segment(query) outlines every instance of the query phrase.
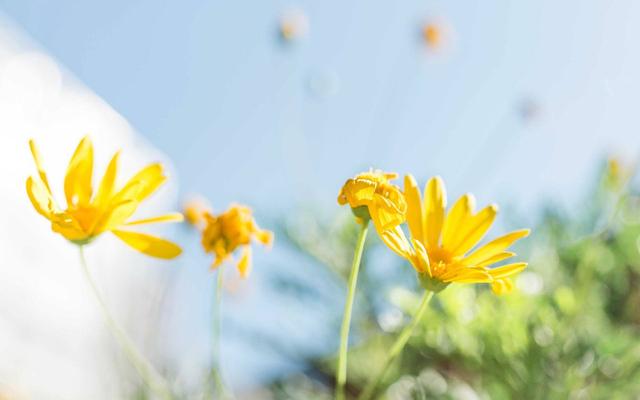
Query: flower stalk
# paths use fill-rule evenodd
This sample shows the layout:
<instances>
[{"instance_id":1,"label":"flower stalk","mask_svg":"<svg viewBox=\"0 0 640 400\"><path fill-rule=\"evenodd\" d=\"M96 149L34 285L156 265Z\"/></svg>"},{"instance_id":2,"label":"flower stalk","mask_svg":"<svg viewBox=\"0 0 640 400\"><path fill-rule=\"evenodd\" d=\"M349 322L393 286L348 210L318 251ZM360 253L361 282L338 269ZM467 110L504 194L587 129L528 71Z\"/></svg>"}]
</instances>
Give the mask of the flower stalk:
<instances>
[{"instance_id":1,"label":"flower stalk","mask_svg":"<svg viewBox=\"0 0 640 400\"><path fill-rule=\"evenodd\" d=\"M98 289L96 284L91 275L89 270L84 251L84 246L79 246L81 266L85 277L102 312L108 328L118 342L125 354L140 376L142 380L153 393L160 398L166 400L170 400L174 397L168 384L143 355L141 354L132 341L116 321L109 310Z\"/></svg>"},{"instance_id":2,"label":"flower stalk","mask_svg":"<svg viewBox=\"0 0 640 400\"><path fill-rule=\"evenodd\" d=\"M223 399L228 397L227 390L222 377L221 368L221 347L220 343L221 331L221 321L222 299L224 284L224 269L221 265L217 272L215 295L212 310L212 353L211 378L213 386L212 391L216 393L216 399Z\"/></svg>"},{"instance_id":3,"label":"flower stalk","mask_svg":"<svg viewBox=\"0 0 640 400\"><path fill-rule=\"evenodd\" d=\"M345 388L347 376L347 364L348 342L353 305L355 296L358 276L365 242L368 230L369 219L362 219L361 228L356 244L353 261L348 282L348 288L347 297L344 310L340 334L340 343L338 361L336 375L336 400L345 400Z\"/></svg>"},{"instance_id":4,"label":"flower stalk","mask_svg":"<svg viewBox=\"0 0 640 400\"><path fill-rule=\"evenodd\" d=\"M425 290L419 306L410 323L405 326L394 343L386 357L381 368L371 380L367 384L357 400L368 400L372 398L380 382L386 373L389 367L400 353L401 353L416 327L418 325L426 311L434 293L433 291Z\"/></svg>"}]
</instances>

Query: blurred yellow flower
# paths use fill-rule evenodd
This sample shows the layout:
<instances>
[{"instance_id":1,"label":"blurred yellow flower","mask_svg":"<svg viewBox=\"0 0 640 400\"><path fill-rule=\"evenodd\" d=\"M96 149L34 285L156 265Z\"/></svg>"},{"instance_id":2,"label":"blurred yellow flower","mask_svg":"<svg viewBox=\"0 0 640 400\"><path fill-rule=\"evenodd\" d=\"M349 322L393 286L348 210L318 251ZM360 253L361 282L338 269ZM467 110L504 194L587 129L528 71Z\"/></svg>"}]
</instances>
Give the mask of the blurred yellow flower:
<instances>
[{"instance_id":1,"label":"blurred yellow flower","mask_svg":"<svg viewBox=\"0 0 640 400\"><path fill-rule=\"evenodd\" d=\"M304 37L308 33L309 27L309 21L305 13L299 9L292 9L285 12L281 18L279 28L281 38L286 41L290 41Z\"/></svg>"},{"instance_id":2,"label":"blurred yellow flower","mask_svg":"<svg viewBox=\"0 0 640 400\"><path fill-rule=\"evenodd\" d=\"M207 253L214 253L215 259L211 269L216 268L229 258L237 248L242 247L242 255L237 265L241 277L246 278L251 270L251 240L255 239L265 245L270 245L273 240L272 232L260 229L252 216L252 210L248 207L240 205L232 205L228 210L218 215L214 215L208 211L204 213L205 226L202 232L201 244Z\"/></svg>"},{"instance_id":3,"label":"blurred yellow flower","mask_svg":"<svg viewBox=\"0 0 640 400\"><path fill-rule=\"evenodd\" d=\"M494 264L516 255L507 250L516 240L528 236L529 229L518 230L499 237L469 253L485 235L495 219L498 209L496 205L490 205L475 213L475 198L470 194L464 195L457 201L445 216L446 202L446 194L443 181L438 177L431 178L426 186L423 200L415 179L410 175L406 175L404 193L407 203L407 220L411 238L411 243L406 237L400 226L382 233L381 237L388 247L401 256L407 259L418 272L422 285L429 290L440 291L451 282L466 283L489 283L496 294L508 293L514 286L510 278L523 270L528 263L521 262L504 265L496 268L488 268Z\"/></svg>"},{"instance_id":4,"label":"blurred yellow flower","mask_svg":"<svg viewBox=\"0 0 640 400\"><path fill-rule=\"evenodd\" d=\"M176 257L181 253L180 247L169 241L149 235L121 229L131 226L163 222L178 222L183 220L181 213L173 213L151 218L133 221L128 221L140 204L166 181L162 166L157 163L147 166L130 179L120 190L116 190L115 184L119 152L113 156L99 185L98 190L94 193L92 184L93 166L93 147L89 138L85 137L80 142L69 163L64 181L64 189L67 205L66 209L61 209L54 201L47 176L43 168L41 157L32 139L29 143L38 174L27 179L26 184L27 193L36 211L49 220L53 231L60 234L72 242L79 245L87 244L104 232L110 231L128 245L141 252L154 257L169 259Z\"/></svg>"},{"instance_id":5,"label":"blurred yellow flower","mask_svg":"<svg viewBox=\"0 0 640 400\"><path fill-rule=\"evenodd\" d=\"M423 38L427 45L433 48L439 47L442 43L443 39L443 35L442 28L439 24L433 23L426 23L423 27L422 32Z\"/></svg>"},{"instance_id":6,"label":"blurred yellow flower","mask_svg":"<svg viewBox=\"0 0 640 400\"><path fill-rule=\"evenodd\" d=\"M387 173L376 169L371 171L359 174L353 178L346 181L341 190L338 197L338 203L342 205L349 204L357 218L366 220L371 219L379 232L394 228L404 222L407 205L400 188L389 182L399 176L395 173Z\"/></svg>"}]
</instances>

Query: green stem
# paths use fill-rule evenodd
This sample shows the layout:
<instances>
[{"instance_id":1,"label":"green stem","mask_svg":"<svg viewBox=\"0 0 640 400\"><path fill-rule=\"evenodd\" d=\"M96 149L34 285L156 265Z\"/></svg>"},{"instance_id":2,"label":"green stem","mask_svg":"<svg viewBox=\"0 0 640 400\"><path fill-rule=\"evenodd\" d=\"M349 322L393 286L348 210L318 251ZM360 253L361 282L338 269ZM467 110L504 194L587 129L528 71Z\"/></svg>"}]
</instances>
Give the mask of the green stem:
<instances>
[{"instance_id":1,"label":"green stem","mask_svg":"<svg viewBox=\"0 0 640 400\"><path fill-rule=\"evenodd\" d=\"M356 245L354 256L348 283L348 289L341 328L340 335L340 341L339 354L336 375L336 391L335 395L337 400L345 400L345 388L347 376L347 362L348 342L351 318L357 283L358 275L366 237L368 230L368 220L365 220L362 224Z\"/></svg>"},{"instance_id":2,"label":"green stem","mask_svg":"<svg viewBox=\"0 0 640 400\"><path fill-rule=\"evenodd\" d=\"M169 385L137 349L132 341L118 324L109 310L99 291L95 282L90 274L84 251L84 246L79 246L80 259L83 272L86 279L100 307L106 322L109 329L120 345L129 360L139 374L142 380L148 387L153 392L161 399L169 400L173 398Z\"/></svg>"},{"instance_id":3,"label":"green stem","mask_svg":"<svg viewBox=\"0 0 640 400\"><path fill-rule=\"evenodd\" d=\"M221 358L221 347L220 343L221 331L221 318L222 300L224 285L224 266L220 266L217 272L216 287L212 313L212 357L211 376L212 382L215 387L212 391L215 391L217 400L218 399L228 398L227 391L222 378L220 356Z\"/></svg>"},{"instance_id":4,"label":"green stem","mask_svg":"<svg viewBox=\"0 0 640 400\"><path fill-rule=\"evenodd\" d=\"M403 329L394 343L386 357L381 368L374 377L374 378L369 381L358 398L360 400L369 400L375 393L375 391L379 383L386 373L387 369L401 352L428 308L429 303L434 294L432 291L425 291L418 309L410 323Z\"/></svg>"}]
</instances>

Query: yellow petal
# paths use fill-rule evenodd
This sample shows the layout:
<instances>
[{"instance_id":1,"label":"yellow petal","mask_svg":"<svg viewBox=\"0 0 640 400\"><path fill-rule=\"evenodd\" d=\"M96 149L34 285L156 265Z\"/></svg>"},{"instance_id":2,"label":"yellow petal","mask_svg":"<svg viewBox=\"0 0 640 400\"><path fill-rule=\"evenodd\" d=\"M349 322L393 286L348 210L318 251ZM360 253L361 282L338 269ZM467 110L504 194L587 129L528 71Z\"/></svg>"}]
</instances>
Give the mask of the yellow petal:
<instances>
[{"instance_id":1,"label":"yellow petal","mask_svg":"<svg viewBox=\"0 0 640 400\"><path fill-rule=\"evenodd\" d=\"M243 246L243 250L242 256L240 260L237 265L237 267L241 277L243 279L247 278L251 270L252 263L251 262L251 246Z\"/></svg>"},{"instance_id":2,"label":"yellow petal","mask_svg":"<svg viewBox=\"0 0 640 400\"><path fill-rule=\"evenodd\" d=\"M40 179L36 179L29 177L26 182L26 187L27 193L32 204L38 213L49 219L54 211L53 200L50 193Z\"/></svg>"},{"instance_id":3,"label":"yellow petal","mask_svg":"<svg viewBox=\"0 0 640 400\"><path fill-rule=\"evenodd\" d=\"M382 232L393 228L403 223L405 219L405 215L399 212L395 206L388 200L381 196L375 196L373 203L369 205L369 211L372 221L378 232Z\"/></svg>"},{"instance_id":4,"label":"yellow petal","mask_svg":"<svg viewBox=\"0 0 640 400\"><path fill-rule=\"evenodd\" d=\"M93 152L93 146L88 136L82 139L75 151L69 163L65 177L64 186L66 199L69 206L76 205L87 205L90 201L92 193Z\"/></svg>"},{"instance_id":5,"label":"yellow petal","mask_svg":"<svg viewBox=\"0 0 640 400\"><path fill-rule=\"evenodd\" d=\"M463 255L476 245L484 236L493 223L498 211L498 207L495 205L490 205L468 220L466 224L462 226L459 234L456 239L456 243L451 243L451 248L450 250L453 255Z\"/></svg>"},{"instance_id":6,"label":"yellow petal","mask_svg":"<svg viewBox=\"0 0 640 400\"><path fill-rule=\"evenodd\" d=\"M471 218L475 207L475 199L472 194L465 194L457 200L447 215L443 224L442 237L442 248L449 249L457 242L457 238L458 236L464 228L465 223Z\"/></svg>"},{"instance_id":7,"label":"yellow petal","mask_svg":"<svg viewBox=\"0 0 640 400\"><path fill-rule=\"evenodd\" d=\"M93 202L96 207L99 208L106 206L114 192L115 183L117 172L117 168L120 152L116 152L108 165L97 192Z\"/></svg>"},{"instance_id":8,"label":"yellow petal","mask_svg":"<svg viewBox=\"0 0 640 400\"><path fill-rule=\"evenodd\" d=\"M51 218L51 227L53 231L60 234L68 240L73 241L80 241L88 239L91 237L80 225L79 223L70 216L66 214L62 213L63 214L53 214Z\"/></svg>"},{"instance_id":9,"label":"yellow petal","mask_svg":"<svg viewBox=\"0 0 640 400\"><path fill-rule=\"evenodd\" d=\"M348 179L342 188L338 198L338 202L341 206L347 203L352 207L367 205L371 202L375 193L376 182L362 178L357 179Z\"/></svg>"},{"instance_id":10,"label":"yellow petal","mask_svg":"<svg viewBox=\"0 0 640 400\"><path fill-rule=\"evenodd\" d=\"M516 255L516 253L506 251L497 254L492 257L489 258L480 263L473 265L475 267L487 267L491 265L512 257ZM468 265L465 260L461 261L466 265Z\"/></svg>"},{"instance_id":11,"label":"yellow petal","mask_svg":"<svg viewBox=\"0 0 640 400\"><path fill-rule=\"evenodd\" d=\"M39 152L33 139L29 139L29 144L32 155L38 171L38 174L42 182L49 193L51 197L51 190L49 185L47 176L42 165L42 160Z\"/></svg>"},{"instance_id":12,"label":"yellow petal","mask_svg":"<svg viewBox=\"0 0 640 400\"><path fill-rule=\"evenodd\" d=\"M504 251L516 241L529 235L530 230L526 229L521 229L523 230L514 231L497 238L477 249L462 261L467 265L472 265L481 263Z\"/></svg>"},{"instance_id":13,"label":"yellow petal","mask_svg":"<svg viewBox=\"0 0 640 400\"><path fill-rule=\"evenodd\" d=\"M170 241L146 234L135 232L116 230L112 230L113 233L124 242L133 248L141 252L150 256L165 259L171 259L176 257L181 254L182 250L179 246Z\"/></svg>"},{"instance_id":14,"label":"yellow petal","mask_svg":"<svg viewBox=\"0 0 640 400\"><path fill-rule=\"evenodd\" d=\"M418 272L426 272L431 278L432 272L430 267L430 263L427 251L426 250L422 243L417 240L413 239L412 242L414 246L415 252L416 250L417 259L415 263L420 268L417 268Z\"/></svg>"},{"instance_id":15,"label":"yellow petal","mask_svg":"<svg viewBox=\"0 0 640 400\"><path fill-rule=\"evenodd\" d=\"M423 233L423 227L422 204L420 191L414 178L412 175L406 175L404 182L404 194L407 205L406 218L412 238L422 241L424 240Z\"/></svg>"},{"instance_id":16,"label":"yellow petal","mask_svg":"<svg viewBox=\"0 0 640 400\"><path fill-rule=\"evenodd\" d=\"M272 245L274 236L273 233L267 230L258 230L256 233L256 237L258 241L265 245L270 246Z\"/></svg>"},{"instance_id":17,"label":"yellow petal","mask_svg":"<svg viewBox=\"0 0 640 400\"><path fill-rule=\"evenodd\" d=\"M512 280L508 278L503 279L497 280L491 283L491 287L493 292L497 295L501 295L506 294L512 291L514 286Z\"/></svg>"},{"instance_id":18,"label":"yellow petal","mask_svg":"<svg viewBox=\"0 0 640 400\"><path fill-rule=\"evenodd\" d=\"M485 271L480 270L476 269L466 268L454 276L441 279L445 282L468 283L489 283L493 280L491 276Z\"/></svg>"},{"instance_id":19,"label":"yellow petal","mask_svg":"<svg viewBox=\"0 0 640 400\"><path fill-rule=\"evenodd\" d=\"M394 252L402 257L406 258L410 258L413 252L409 243L405 235L400 226L396 226L395 228L389 230L383 231L380 235L383 242Z\"/></svg>"},{"instance_id":20,"label":"yellow petal","mask_svg":"<svg viewBox=\"0 0 640 400\"><path fill-rule=\"evenodd\" d=\"M135 212L139 204L137 201L131 200L126 200L112 206L107 210L105 212L101 218L96 224L92 231L96 234L106 231L115 229L124 224L127 219Z\"/></svg>"},{"instance_id":21,"label":"yellow petal","mask_svg":"<svg viewBox=\"0 0 640 400\"><path fill-rule=\"evenodd\" d=\"M489 274L495 279L501 279L509 277L514 275L524 270L527 266L527 262L520 262L506 265L492 269L488 270Z\"/></svg>"},{"instance_id":22,"label":"yellow petal","mask_svg":"<svg viewBox=\"0 0 640 400\"><path fill-rule=\"evenodd\" d=\"M161 164L155 163L144 168L128 181L126 185L118 192L112 201L117 203L123 200L134 200L141 202L154 192L167 180L163 173L163 168Z\"/></svg>"},{"instance_id":23,"label":"yellow petal","mask_svg":"<svg viewBox=\"0 0 640 400\"><path fill-rule=\"evenodd\" d=\"M128 226L146 224L158 223L167 222L181 222L184 220L184 216L180 213L172 213L154 217L128 222L124 224Z\"/></svg>"},{"instance_id":24,"label":"yellow petal","mask_svg":"<svg viewBox=\"0 0 640 400\"><path fill-rule=\"evenodd\" d=\"M446 205L446 192L444 183L440 177L432 177L427 183L425 188L424 211L424 225L425 239L428 249L433 249L438 246L444 220Z\"/></svg>"}]
</instances>

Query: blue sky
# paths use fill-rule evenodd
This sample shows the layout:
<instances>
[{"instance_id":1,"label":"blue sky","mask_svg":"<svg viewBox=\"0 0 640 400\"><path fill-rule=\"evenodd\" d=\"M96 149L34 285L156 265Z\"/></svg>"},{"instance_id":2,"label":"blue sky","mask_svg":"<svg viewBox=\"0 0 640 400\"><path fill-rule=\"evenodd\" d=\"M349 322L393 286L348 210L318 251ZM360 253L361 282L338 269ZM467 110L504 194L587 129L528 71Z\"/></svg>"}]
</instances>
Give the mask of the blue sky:
<instances>
[{"instance_id":1,"label":"blue sky","mask_svg":"<svg viewBox=\"0 0 640 400\"><path fill-rule=\"evenodd\" d=\"M640 63L634 40L640 30L633 22L640 12L640 5L631 2L476 2L412 1L391 7L388 2L250 2L192 1L159 3L154 1L87 2L0 1L0 7L75 75L125 116L139 131L175 161L183 192L202 192L221 208L234 199L256 204L258 208L272 209L309 200L332 207L336 189L344 178L369 165L420 175L442 174L452 192L474 191L482 199L497 198L501 202L529 202L544 196L571 198L594 168L594 162L608 152L627 152L639 146L634 108ZM310 34L296 45L283 48L276 38L277 21L282 12L293 5L305 11L310 21ZM443 54L427 53L417 38L421 21L431 18L447 20L456 37ZM524 126L517 113L521 102L532 100L542 110L537 122ZM336 86L332 93L313 93L309 83L320 81Z\"/></svg>"},{"instance_id":2,"label":"blue sky","mask_svg":"<svg viewBox=\"0 0 640 400\"><path fill-rule=\"evenodd\" d=\"M259 2L117 0L108 2L61 0L1 1L0 9L83 82L122 114L138 131L173 160L183 194L203 193L219 210L234 200L251 204L262 216L306 203L337 211L335 200L339 186L348 177L370 166L414 174L423 180L436 173L443 176L452 197L470 190L478 195L480 203L494 201L514 207L518 212L533 218L532 208L549 197L570 204L579 200L600 160L610 153L635 158L640 144L638 102L640 56L636 40L640 35L640 3L629 0L616 2L590 1L408 1L395 4L379 1ZM278 17L291 6L304 10L311 24L308 37L285 47L276 36ZM426 52L417 32L425 19L445 20L452 32L450 44L440 52ZM524 104L533 104L539 110L535 119L526 122L519 113ZM200 293L208 290L207 283L200 283Z\"/></svg>"}]
</instances>

